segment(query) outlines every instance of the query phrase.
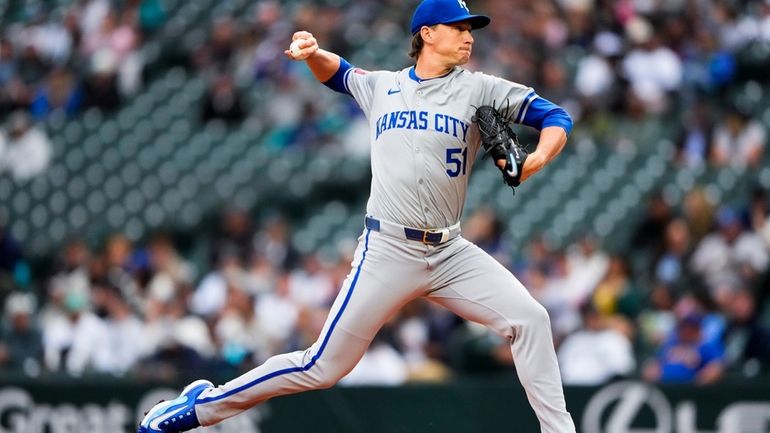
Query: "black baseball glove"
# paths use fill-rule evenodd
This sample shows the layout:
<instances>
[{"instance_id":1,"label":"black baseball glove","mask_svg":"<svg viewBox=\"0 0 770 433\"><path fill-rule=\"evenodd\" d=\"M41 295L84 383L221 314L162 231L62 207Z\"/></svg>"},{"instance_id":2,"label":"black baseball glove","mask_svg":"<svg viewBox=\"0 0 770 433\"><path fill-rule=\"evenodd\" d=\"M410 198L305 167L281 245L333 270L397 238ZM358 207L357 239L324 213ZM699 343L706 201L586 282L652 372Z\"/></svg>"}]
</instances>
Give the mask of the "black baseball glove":
<instances>
[{"instance_id":1,"label":"black baseball glove","mask_svg":"<svg viewBox=\"0 0 770 433\"><path fill-rule=\"evenodd\" d=\"M524 163L529 154L526 149L519 145L517 138L511 127L511 122L492 106L485 105L477 108L472 120L479 128L482 143L486 154L491 156L496 165L498 160L506 160L505 168L501 168L504 182L513 188L520 185L521 177Z\"/></svg>"}]
</instances>

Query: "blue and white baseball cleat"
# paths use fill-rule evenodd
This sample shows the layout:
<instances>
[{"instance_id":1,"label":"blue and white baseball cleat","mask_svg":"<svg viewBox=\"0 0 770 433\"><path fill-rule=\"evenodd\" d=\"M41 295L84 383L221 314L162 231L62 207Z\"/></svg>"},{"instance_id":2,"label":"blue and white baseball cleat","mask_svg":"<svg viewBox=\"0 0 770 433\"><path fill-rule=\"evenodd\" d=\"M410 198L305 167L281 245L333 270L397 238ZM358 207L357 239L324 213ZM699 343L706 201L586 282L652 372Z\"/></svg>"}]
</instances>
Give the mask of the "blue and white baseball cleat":
<instances>
[{"instance_id":1,"label":"blue and white baseball cleat","mask_svg":"<svg viewBox=\"0 0 770 433\"><path fill-rule=\"evenodd\" d=\"M198 397L204 390L215 387L210 381L204 380L197 380L184 388L180 396L173 400L167 401L163 401L157 404L147 412L138 429L138 433L175 433L187 431L200 426L195 410L195 402Z\"/></svg>"}]
</instances>

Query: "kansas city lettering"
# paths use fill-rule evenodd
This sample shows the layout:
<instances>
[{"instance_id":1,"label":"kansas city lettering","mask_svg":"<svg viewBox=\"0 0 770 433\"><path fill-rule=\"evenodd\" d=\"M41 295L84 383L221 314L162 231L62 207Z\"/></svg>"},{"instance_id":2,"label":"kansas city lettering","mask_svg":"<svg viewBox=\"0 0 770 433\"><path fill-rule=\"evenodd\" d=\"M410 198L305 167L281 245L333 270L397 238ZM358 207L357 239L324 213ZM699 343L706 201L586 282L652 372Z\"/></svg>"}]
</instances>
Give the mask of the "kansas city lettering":
<instances>
[{"instance_id":1,"label":"kansas city lettering","mask_svg":"<svg viewBox=\"0 0 770 433\"><path fill-rule=\"evenodd\" d=\"M469 128L468 124L459 119L449 115L440 113L435 113L429 122L430 114L426 111L408 111L396 111L384 114L376 122L376 140L384 132L391 129L399 129L432 130L444 133L460 139L465 142Z\"/></svg>"}]
</instances>

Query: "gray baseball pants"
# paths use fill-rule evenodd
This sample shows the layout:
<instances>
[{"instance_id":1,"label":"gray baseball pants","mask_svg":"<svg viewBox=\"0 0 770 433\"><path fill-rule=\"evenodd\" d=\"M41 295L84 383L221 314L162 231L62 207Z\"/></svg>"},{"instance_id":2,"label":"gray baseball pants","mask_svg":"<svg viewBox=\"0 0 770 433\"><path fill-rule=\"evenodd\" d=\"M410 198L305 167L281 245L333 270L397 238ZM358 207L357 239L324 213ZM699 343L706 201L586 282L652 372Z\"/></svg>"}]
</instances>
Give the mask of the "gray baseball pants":
<instances>
[{"instance_id":1,"label":"gray baseball pants","mask_svg":"<svg viewBox=\"0 0 770 433\"><path fill-rule=\"evenodd\" d=\"M366 229L359 239L351 270L331 308L329 315L318 340L307 350L274 356L260 366L225 384L202 393L195 404L200 425L211 426L273 397L332 386L353 369L382 325L404 305L417 297L425 297L466 319L483 324L510 341L510 345L519 378L544 433L575 433L575 425L567 411L547 312L512 274L494 259L469 241L458 236L441 245L431 246Z\"/></svg>"}]
</instances>

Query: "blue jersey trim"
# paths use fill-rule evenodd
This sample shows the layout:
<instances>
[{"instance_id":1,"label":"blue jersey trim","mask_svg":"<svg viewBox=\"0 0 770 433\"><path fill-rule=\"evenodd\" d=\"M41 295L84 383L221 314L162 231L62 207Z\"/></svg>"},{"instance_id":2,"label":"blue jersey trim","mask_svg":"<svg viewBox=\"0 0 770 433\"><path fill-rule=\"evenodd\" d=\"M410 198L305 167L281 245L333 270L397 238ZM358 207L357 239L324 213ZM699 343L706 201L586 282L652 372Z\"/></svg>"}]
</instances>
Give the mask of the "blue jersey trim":
<instances>
[{"instance_id":1,"label":"blue jersey trim","mask_svg":"<svg viewBox=\"0 0 770 433\"><path fill-rule=\"evenodd\" d=\"M344 59L345 58L340 57L340 64L338 69L331 78L323 83L324 85L337 92L351 95L347 85L347 78L349 73L353 70L353 66Z\"/></svg>"},{"instance_id":2,"label":"blue jersey trim","mask_svg":"<svg viewBox=\"0 0 770 433\"><path fill-rule=\"evenodd\" d=\"M532 91L526 96L524 101L521 106L515 120L515 123L522 123L522 120L530 105L533 99L537 98L536 92Z\"/></svg>"},{"instance_id":3,"label":"blue jersey trim","mask_svg":"<svg viewBox=\"0 0 770 433\"><path fill-rule=\"evenodd\" d=\"M445 74L440 76L435 77L426 79L423 79L417 76L415 71L415 67L413 65L409 70L408 74L410 78L418 83L435 79L445 77L452 73L455 69L454 68Z\"/></svg>"},{"instance_id":4,"label":"blue jersey trim","mask_svg":"<svg viewBox=\"0 0 770 433\"><path fill-rule=\"evenodd\" d=\"M409 76L410 78L418 83L419 83L422 81L416 74L414 66L409 69Z\"/></svg>"},{"instance_id":5,"label":"blue jersey trim","mask_svg":"<svg viewBox=\"0 0 770 433\"><path fill-rule=\"evenodd\" d=\"M196 400L196 404L204 404L220 400L228 397L275 377L291 373L307 371L315 365L317 361L322 355L335 328L346 308L352 295L358 280L368 249L369 234L371 230L367 229L365 240L365 247L363 252L361 261L358 266L350 287L340 308L333 320L317 352L308 363L303 366L283 369L267 374L228 392L217 396Z\"/></svg>"},{"instance_id":6,"label":"blue jersey trim","mask_svg":"<svg viewBox=\"0 0 770 433\"><path fill-rule=\"evenodd\" d=\"M514 122L522 124L541 130L546 127L553 126L558 126L563 128L568 135L571 132L573 125L572 119L566 111L561 107L531 92L525 100Z\"/></svg>"},{"instance_id":7,"label":"blue jersey trim","mask_svg":"<svg viewBox=\"0 0 770 433\"><path fill-rule=\"evenodd\" d=\"M541 129L552 126L557 126L563 128L567 134L570 134L573 127L573 122L571 118L567 112L562 108L560 107L556 110L551 111L546 119L542 123Z\"/></svg>"}]
</instances>

